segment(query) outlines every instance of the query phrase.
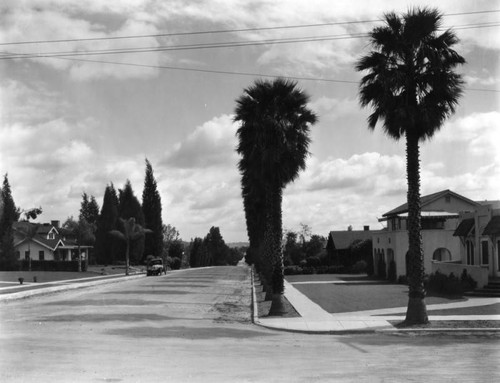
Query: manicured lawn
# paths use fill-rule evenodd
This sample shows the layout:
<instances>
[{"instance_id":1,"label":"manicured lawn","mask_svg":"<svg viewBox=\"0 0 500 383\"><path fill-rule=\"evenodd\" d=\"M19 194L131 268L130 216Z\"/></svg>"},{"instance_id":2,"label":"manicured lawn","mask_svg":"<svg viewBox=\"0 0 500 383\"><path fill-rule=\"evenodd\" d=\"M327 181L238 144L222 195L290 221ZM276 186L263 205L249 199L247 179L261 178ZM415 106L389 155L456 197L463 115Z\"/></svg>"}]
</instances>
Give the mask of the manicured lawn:
<instances>
[{"instance_id":1,"label":"manicured lawn","mask_svg":"<svg viewBox=\"0 0 500 383\"><path fill-rule=\"evenodd\" d=\"M377 282L365 276L355 275L326 275L306 275L286 276L287 281L293 284L295 282L342 281L347 282L342 284L328 283L294 284L293 286L329 313L339 313L402 307L402 313L406 312L406 308L408 301L408 286L389 283L383 281ZM454 297L449 298L445 297L427 296L426 301L427 305L434 304L464 301L466 298Z\"/></svg>"},{"instance_id":2,"label":"manicured lawn","mask_svg":"<svg viewBox=\"0 0 500 383\"><path fill-rule=\"evenodd\" d=\"M12 286L12 283L4 283L7 282L18 282L18 278L20 277L24 278L24 283L33 283L33 278L36 277L38 283L50 282L75 279L94 277L102 275L104 270L105 275L110 275L125 274L125 266L90 266L87 272L74 272L38 271L0 271L0 287Z\"/></svg>"}]
</instances>

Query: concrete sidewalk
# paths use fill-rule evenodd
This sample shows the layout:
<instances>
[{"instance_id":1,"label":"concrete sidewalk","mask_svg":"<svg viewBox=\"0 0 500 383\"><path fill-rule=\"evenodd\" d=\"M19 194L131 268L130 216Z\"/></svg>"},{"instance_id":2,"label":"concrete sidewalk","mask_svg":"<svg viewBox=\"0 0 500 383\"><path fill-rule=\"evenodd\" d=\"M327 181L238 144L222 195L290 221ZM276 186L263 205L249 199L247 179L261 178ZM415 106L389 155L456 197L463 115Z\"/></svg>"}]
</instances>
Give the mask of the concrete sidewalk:
<instances>
[{"instance_id":1,"label":"concrete sidewalk","mask_svg":"<svg viewBox=\"0 0 500 383\"><path fill-rule=\"evenodd\" d=\"M77 289L99 285L119 282L125 279L132 279L142 277L146 274L143 272L127 275L109 275L56 281L51 282L35 283L28 282L21 285L18 284L11 287L4 287L0 289L0 302L22 299L36 296L49 294L57 292Z\"/></svg>"},{"instance_id":2,"label":"concrete sidewalk","mask_svg":"<svg viewBox=\"0 0 500 383\"><path fill-rule=\"evenodd\" d=\"M395 327L388 321L403 321L405 317L406 307L343 313L331 314L322 309L319 305L313 302L285 280L285 296L301 317L258 317L258 311L255 287L253 283L254 320L255 324L271 329L300 332L315 333L357 333L403 331L460 331L465 330L454 328L439 329L433 328L411 329L403 330ZM446 304L427 305L427 309L447 309L480 306L500 303L500 298L479 298L461 302L457 302ZM429 321L500 320L500 315L478 315L440 316L429 315ZM500 328L467 328L466 331L500 331Z\"/></svg>"}]
</instances>

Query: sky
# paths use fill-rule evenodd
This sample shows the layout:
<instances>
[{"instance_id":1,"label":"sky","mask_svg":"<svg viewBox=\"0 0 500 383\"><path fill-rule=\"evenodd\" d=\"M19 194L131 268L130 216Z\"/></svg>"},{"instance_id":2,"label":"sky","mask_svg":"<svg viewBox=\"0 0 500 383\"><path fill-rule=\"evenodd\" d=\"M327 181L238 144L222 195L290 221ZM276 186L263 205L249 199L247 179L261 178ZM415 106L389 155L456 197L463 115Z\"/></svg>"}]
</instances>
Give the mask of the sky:
<instances>
[{"instance_id":1,"label":"sky","mask_svg":"<svg viewBox=\"0 0 500 383\"><path fill-rule=\"evenodd\" d=\"M211 226L218 226L226 242L247 241L235 136L237 126L233 121L235 101L256 80L280 76L297 78L298 86L311 96L309 106L320 119L311 129L312 142L306 170L284 190L283 223L285 230L299 230L304 223L316 234L326 236L330 230L381 228L378 217L406 201L405 142L389 139L379 126L370 132L366 121L371 109L359 107L357 86L362 75L354 70L354 63L371 48L365 34L379 24L384 12L404 12L414 6L436 6L443 14L443 28L453 28L461 41L455 48L468 62L459 69L467 83L456 112L432 139L421 144L422 195L448 189L474 200L500 200L500 70L500 1L447 0L436 2L425 1L231 0L123 0L118 2L97 0L3 0L0 5L0 103L0 175L7 173L16 205L22 209L42 206L41 223L78 215L83 192L95 196L101 206L105 187L111 183L119 190L130 179L135 195L142 200L146 158L151 162L162 201L163 222L177 227L183 240L206 236ZM39 57L61 51L72 56ZM232 42L223 48L212 45ZM295 42L279 43L292 38Z\"/></svg>"}]
</instances>

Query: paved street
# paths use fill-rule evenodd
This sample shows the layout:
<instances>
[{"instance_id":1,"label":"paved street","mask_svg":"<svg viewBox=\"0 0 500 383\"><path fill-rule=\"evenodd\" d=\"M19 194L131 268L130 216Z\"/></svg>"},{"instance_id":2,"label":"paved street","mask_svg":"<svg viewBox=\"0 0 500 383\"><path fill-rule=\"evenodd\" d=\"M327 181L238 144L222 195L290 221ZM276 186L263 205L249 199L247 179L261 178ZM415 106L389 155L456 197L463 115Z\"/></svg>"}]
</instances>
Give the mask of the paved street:
<instances>
[{"instance_id":1,"label":"paved street","mask_svg":"<svg viewBox=\"0 0 500 383\"><path fill-rule=\"evenodd\" d=\"M309 382L314 381L385 382L412 381L416 382L455 381L488 382L500 379L498 364L500 351L498 335L441 335L381 334L321 335L280 332L256 326L251 323L251 289L249 268L243 266L184 270L157 277L146 277L28 299L0 303L0 382L261 382Z\"/></svg>"}]
</instances>

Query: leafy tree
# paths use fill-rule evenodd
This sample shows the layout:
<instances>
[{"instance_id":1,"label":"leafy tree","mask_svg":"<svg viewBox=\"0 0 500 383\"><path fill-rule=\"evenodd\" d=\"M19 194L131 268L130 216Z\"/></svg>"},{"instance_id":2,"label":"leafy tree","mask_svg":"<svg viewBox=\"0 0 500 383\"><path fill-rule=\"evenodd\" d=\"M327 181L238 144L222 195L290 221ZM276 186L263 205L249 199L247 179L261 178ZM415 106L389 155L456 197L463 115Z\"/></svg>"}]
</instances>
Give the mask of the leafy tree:
<instances>
[{"instance_id":1,"label":"leafy tree","mask_svg":"<svg viewBox=\"0 0 500 383\"><path fill-rule=\"evenodd\" d=\"M20 210L16 207L12 196L11 189L7 174L5 173L0 195L0 267L5 270L14 270L17 265L17 259L14 248L13 223L18 221L20 214Z\"/></svg>"},{"instance_id":2,"label":"leafy tree","mask_svg":"<svg viewBox=\"0 0 500 383\"><path fill-rule=\"evenodd\" d=\"M227 258L229 251L229 249L225 243L218 227L211 227L207 235L204 240L206 248L210 255L211 265L219 266L227 264Z\"/></svg>"},{"instance_id":3,"label":"leafy tree","mask_svg":"<svg viewBox=\"0 0 500 383\"><path fill-rule=\"evenodd\" d=\"M117 247L113 237L109 233L113 230L117 229L118 211L118 198L113 184L111 184L106 187L104 195L102 208L97 223L96 236L95 251L97 262L103 264L113 264L116 258Z\"/></svg>"},{"instance_id":4,"label":"leafy tree","mask_svg":"<svg viewBox=\"0 0 500 383\"><path fill-rule=\"evenodd\" d=\"M355 70L368 72L361 80L359 94L360 102L363 107L371 105L372 112L368 119L369 128L373 130L379 120L383 121L383 130L390 137L394 139L406 138L407 173L408 189L409 283L409 302L405 320L407 324L428 323L428 317L425 303L424 268L421 233L421 219L419 141L430 139L440 128L445 120L454 112L463 88L463 82L460 75L454 72L455 68L466 61L452 47L459 41L453 31L447 30L439 34L443 15L437 9L423 8L414 8L400 16L391 12L384 16L385 25L374 28L370 34L372 51L357 62Z\"/></svg>"},{"instance_id":5,"label":"leafy tree","mask_svg":"<svg viewBox=\"0 0 500 383\"><path fill-rule=\"evenodd\" d=\"M307 106L309 96L297 87L296 82L280 79L272 81L257 80L254 85L244 90L244 94L236 101L235 120L241 123L237 131L239 142L236 150L242 157L239 163L239 169L245 184L256 184L263 192L266 218L264 235L262 241L262 252L267 266L263 271L265 279L272 282L273 302L270 313L277 314L284 311L283 299L284 283L283 256L281 247L282 231L282 193L286 185L297 178L300 170L305 169L310 140L309 135L310 126L316 122L316 115Z\"/></svg>"},{"instance_id":6,"label":"leafy tree","mask_svg":"<svg viewBox=\"0 0 500 383\"><path fill-rule=\"evenodd\" d=\"M62 232L75 238L78 250L78 271L81 272L82 271L81 264L81 246L92 246L95 242L94 226L86 221L83 217L77 221L71 216L62 224ZM86 262L85 260L86 265L88 265L89 254L87 250Z\"/></svg>"},{"instance_id":7,"label":"leafy tree","mask_svg":"<svg viewBox=\"0 0 500 383\"><path fill-rule=\"evenodd\" d=\"M23 210L22 212L24 215L26 221L28 221L31 219L36 219L43 211L42 207L41 207L30 208L32 209Z\"/></svg>"},{"instance_id":8,"label":"leafy tree","mask_svg":"<svg viewBox=\"0 0 500 383\"><path fill-rule=\"evenodd\" d=\"M132 218L134 218L136 224L144 228L145 221L144 216L140 202L134 194L130 181L127 180L124 188L119 190L119 200L118 211L119 217L125 220ZM132 246L130 249L130 260L136 263L140 262L142 259L144 251L144 237L140 237L137 241L133 241ZM125 230L119 227L118 230ZM117 224L120 225L120 219Z\"/></svg>"},{"instance_id":9,"label":"leafy tree","mask_svg":"<svg viewBox=\"0 0 500 383\"><path fill-rule=\"evenodd\" d=\"M171 244L179 239L179 231L173 226L169 224L165 225L164 224L162 228L163 238L163 247L164 251L168 254Z\"/></svg>"},{"instance_id":10,"label":"leafy tree","mask_svg":"<svg viewBox=\"0 0 500 383\"><path fill-rule=\"evenodd\" d=\"M162 256L163 250L163 233L162 210L161 198L157 188L157 183L154 177L152 167L149 161L146 158L146 166L144 186L142 198L142 207L145 223L145 227L151 230L153 232L145 237L145 254L149 255L150 254L156 257Z\"/></svg>"},{"instance_id":11,"label":"leafy tree","mask_svg":"<svg viewBox=\"0 0 500 383\"><path fill-rule=\"evenodd\" d=\"M125 259L126 257L126 275L129 275L131 246L132 247L134 243L138 242L144 239L145 234L151 230L147 229L144 229L141 225L137 224L134 217L132 217L126 220L122 218L119 218L120 225L119 226L120 230L113 230L109 233L113 236L125 242L126 246Z\"/></svg>"}]
</instances>

